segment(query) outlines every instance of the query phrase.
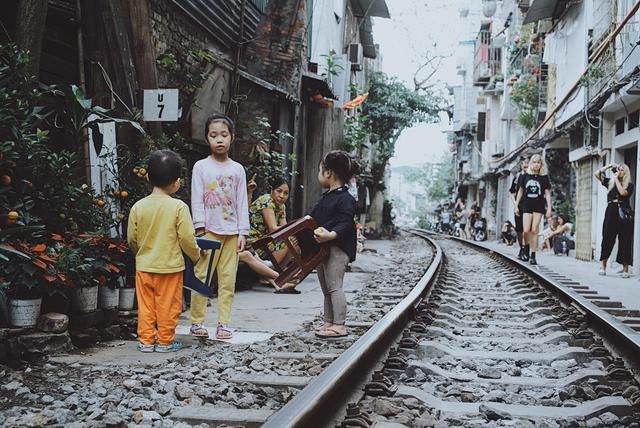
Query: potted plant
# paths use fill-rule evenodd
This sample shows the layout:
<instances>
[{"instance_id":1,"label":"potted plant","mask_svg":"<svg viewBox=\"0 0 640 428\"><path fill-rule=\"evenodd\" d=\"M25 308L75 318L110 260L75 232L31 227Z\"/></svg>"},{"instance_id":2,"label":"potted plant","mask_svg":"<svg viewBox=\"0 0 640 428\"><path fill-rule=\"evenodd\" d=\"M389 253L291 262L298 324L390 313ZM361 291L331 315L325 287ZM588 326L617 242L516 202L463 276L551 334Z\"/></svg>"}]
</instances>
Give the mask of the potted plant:
<instances>
[{"instance_id":1,"label":"potted plant","mask_svg":"<svg viewBox=\"0 0 640 428\"><path fill-rule=\"evenodd\" d=\"M70 294L72 311L83 313L93 312L97 309L98 293L98 288L99 280L94 274L94 269L95 259L87 255L85 251L85 243L78 240L73 240L58 243L55 249L57 258L56 263L58 274L63 277L63 281L71 290Z\"/></svg>"},{"instance_id":2,"label":"potted plant","mask_svg":"<svg viewBox=\"0 0 640 428\"><path fill-rule=\"evenodd\" d=\"M103 234L83 234L78 237L85 240L86 253L95 260L93 276L97 279L99 285L98 290L98 306L102 309L112 309L119 306L119 301L120 289L124 281L125 269L126 262L125 258L128 247L125 241L107 236Z\"/></svg>"},{"instance_id":3,"label":"potted plant","mask_svg":"<svg viewBox=\"0 0 640 428\"><path fill-rule=\"evenodd\" d=\"M14 245L6 243L0 245L0 258L3 262L0 266L0 299L3 303L4 310L9 326L29 328L35 326L40 312L45 279L44 278L51 268L47 261L34 254L35 251L26 244L17 241Z\"/></svg>"}]
</instances>

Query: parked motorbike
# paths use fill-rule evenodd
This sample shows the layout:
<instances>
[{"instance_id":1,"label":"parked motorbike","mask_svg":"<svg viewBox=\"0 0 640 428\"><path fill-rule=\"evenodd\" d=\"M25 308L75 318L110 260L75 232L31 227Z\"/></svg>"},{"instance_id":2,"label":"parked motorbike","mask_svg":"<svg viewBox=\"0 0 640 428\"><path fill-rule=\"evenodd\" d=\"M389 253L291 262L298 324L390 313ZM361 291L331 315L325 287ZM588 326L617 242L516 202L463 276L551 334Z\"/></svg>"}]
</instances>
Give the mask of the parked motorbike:
<instances>
[{"instance_id":1,"label":"parked motorbike","mask_svg":"<svg viewBox=\"0 0 640 428\"><path fill-rule=\"evenodd\" d=\"M487 222L485 218L478 218L475 222L473 229L473 239L476 241L485 241L487 238Z\"/></svg>"}]
</instances>

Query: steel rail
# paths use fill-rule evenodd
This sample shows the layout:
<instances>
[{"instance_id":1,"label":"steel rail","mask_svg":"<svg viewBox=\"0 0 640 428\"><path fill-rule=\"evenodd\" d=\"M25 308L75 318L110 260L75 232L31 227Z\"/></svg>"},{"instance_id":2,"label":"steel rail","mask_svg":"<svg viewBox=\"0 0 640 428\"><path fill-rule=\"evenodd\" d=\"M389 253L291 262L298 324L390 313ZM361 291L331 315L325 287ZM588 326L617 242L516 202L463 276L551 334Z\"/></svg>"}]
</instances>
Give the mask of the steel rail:
<instances>
[{"instance_id":1,"label":"steel rail","mask_svg":"<svg viewBox=\"0 0 640 428\"><path fill-rule=\"evenodd\" d=\"M447 237L477 249L496 254L519 269L536 278L543 286L558 294L591 320L594 328L607 332L602 337L613 343L632 365L635 370L640 369L640 334L575 291L565 286L542 272L519 260L515 257L487 247L480 243L451 236Z\"/></svg>"},{"instance_id":2,"label":"steel rail","mask_svg":"<svg viewBox=\"0 0 640 428\"><path fill-rule=\"evenodd\" d=\"M375 367L386 354L392 342L399 336L409 320L414 309L427 293L443 261L442 249L430 238L423 233L412 233L426 240L435 248L435 254L430 266L410 293L373 326L348 349L339 356L331 365L315 378L291 400L267 420L263 428L308 427L324 426L323 422L335 419L344 409L355 388L367 380Z\"/></svg>"}]
</instances>

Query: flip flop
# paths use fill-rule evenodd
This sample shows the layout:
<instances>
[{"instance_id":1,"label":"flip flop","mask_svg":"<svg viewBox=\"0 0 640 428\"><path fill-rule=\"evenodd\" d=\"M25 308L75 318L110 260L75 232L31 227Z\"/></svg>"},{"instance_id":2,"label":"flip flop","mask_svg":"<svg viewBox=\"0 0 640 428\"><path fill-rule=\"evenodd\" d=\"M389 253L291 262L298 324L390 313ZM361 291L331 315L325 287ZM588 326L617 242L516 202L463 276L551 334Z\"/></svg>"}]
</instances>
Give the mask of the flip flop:
<instances>
[{"instance_id":1,"label":"flip flop","mask_svg":"<svg viewBox=\"0 0 640 428\"><path fill-rule=\"evenodd\" d=\"M295 289L296 288L281 288L283 289L276 290L273 292L280 294L301 294L301 292L300 291Z\"/></svg>"},{"instance_id":2,"label":"flip flop","mask_svg":"<svg viewBox=\"0 0 640 428\"><path fill-rule=\"evenodd\" d=\"M319 338L338 338L347 337L349 333L341 333L332 328L328 328L315 333L315 336Z\"/></svg>"}]
</instances>

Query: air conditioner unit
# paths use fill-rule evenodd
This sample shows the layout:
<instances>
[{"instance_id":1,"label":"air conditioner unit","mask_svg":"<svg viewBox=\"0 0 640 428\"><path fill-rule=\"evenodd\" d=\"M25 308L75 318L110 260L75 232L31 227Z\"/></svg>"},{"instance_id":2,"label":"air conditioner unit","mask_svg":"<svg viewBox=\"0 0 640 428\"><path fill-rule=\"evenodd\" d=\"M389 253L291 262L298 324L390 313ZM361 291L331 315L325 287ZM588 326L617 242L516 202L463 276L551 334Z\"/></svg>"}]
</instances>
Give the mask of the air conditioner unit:
<instances>
[{"instance_id":1,"label":"air conditioner unit","mask_svg":"<svg viewBox=\"0 0 640 428\"><path fill-rule=\"evenodd\" d=\"M363 62L363 48L361 44L349 44L348 53L349 60L351 64L351 71L361 71Z\"/></svg>"}]
</instances>

